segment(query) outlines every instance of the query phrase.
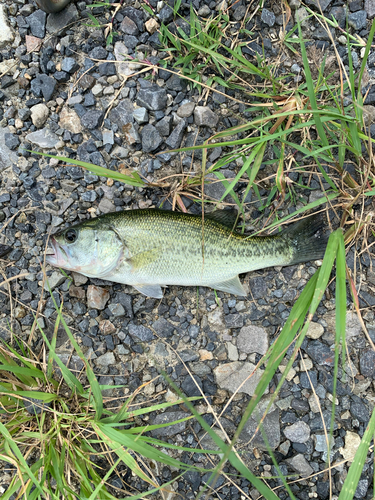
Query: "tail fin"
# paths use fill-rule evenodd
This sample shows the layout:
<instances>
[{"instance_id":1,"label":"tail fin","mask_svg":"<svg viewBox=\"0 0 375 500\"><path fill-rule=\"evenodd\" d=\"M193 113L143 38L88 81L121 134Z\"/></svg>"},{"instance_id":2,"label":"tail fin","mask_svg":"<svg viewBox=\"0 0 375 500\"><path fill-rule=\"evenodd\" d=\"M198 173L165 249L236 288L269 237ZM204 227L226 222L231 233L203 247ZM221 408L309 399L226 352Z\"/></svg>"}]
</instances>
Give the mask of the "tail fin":
<instances>
[{"instance_id":1,"label":"tail fin","mask_svg":"<svg viewBox=\"0 0 375 500\"><path fill-rule=\"evenodd\" d=\"M287 239L292 249L292 258L290 265L321 259L324 255L328 239L328 237L323 234L324 218L320 213L311 217L302 220L292 225L283 231L282 235Z\"/></svg>"}]
</instances>

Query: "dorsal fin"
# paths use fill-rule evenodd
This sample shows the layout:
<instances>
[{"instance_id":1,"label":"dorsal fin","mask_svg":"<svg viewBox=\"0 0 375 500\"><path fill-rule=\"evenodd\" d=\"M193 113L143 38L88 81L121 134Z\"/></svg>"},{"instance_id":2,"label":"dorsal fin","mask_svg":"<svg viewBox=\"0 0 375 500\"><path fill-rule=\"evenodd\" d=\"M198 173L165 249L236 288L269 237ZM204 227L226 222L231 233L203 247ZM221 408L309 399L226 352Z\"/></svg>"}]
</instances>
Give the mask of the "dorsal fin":
<instances>
[{"instance_id":1,"label":"dorsal fin","mask_svg":"<svg viewBox=\"0 0 375 500\"><path fill-rule=\"evenodd\" d=\"M238 224L238 212L233 209L228 210L216 210L212 212L207 214L205 213L204 217L212 220L228 227L231 229L235 229Z\"/></svg>"}]
</instances>

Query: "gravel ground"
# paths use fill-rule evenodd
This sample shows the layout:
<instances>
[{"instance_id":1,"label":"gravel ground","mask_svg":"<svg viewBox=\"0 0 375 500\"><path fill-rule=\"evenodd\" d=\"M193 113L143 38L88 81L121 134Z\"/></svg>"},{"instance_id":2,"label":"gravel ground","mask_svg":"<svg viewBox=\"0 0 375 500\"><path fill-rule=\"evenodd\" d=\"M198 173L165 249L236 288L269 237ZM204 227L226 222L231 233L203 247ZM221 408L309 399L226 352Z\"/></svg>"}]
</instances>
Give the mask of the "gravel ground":
<instances>
[{"instance_id":1,"label":"gravel ground","mask_svg":"<svg viewBox=\"0 0 375 500\"><path fill-rule=\"evenodd\" d=\"M49 231L55 232L70 223L112 211L159 206L169 192L156 188L133 188L25 151L24 147L70 157L126 172L135 168L151 182L171 174L200 170L200 155L157 154L184 145L200 144L215 132L232 126L253 115L231 97L244 101L243 94L218 87L222 94L201 95L185 81L161 69L152 81L141 74L124 81L124 77L141 68L134 63L115 63L124 54L143 53L153 65L166 56L159 46L155 23L137 1L125 1L115 16L113 45L106 46L103 29L90 27L85 0L72 4L59 14L46 14L30 3L6 1L0 7L0 173L0 242L13 248L1 265L3 276L25 275L11 284L13 315L6 285L0 289L0 335L9 339L8 321L15 332L27 339L42 292L41 260ZM257 383L253 376L228 403L230 397L249 374L278 334L302 288L320 263L259 271L243 277L249 295L244 299L218 292L218 302L212 290L187 288L169 287L161 301L141 296L133 288L71 273L73 282L56 269L48 269L49 282L58 305L63 301L66 320L104 384L126 384L125 395L149 381L139 400L170 401L177 398L158 374L161 367L188 396L206 395L207 401L197 405L208 423L215 422L210 407L219 415L225 432L232 437ZM331 417L334 334L334 285L329 286L302 347L302 358L296 360L280 394L264 421L267 439L284 474L296 474L300 480L291 486L297 499L329 498L328 473L303 479L326 469L327 451L321 416L310 383L314 386L327 426ZM338 465L332 470L334 494L339 492L348 471L347 462L364 431L374 404L375 357L349 304L347 335L350 360L339 375L336 412L331 459ZM245 26L254 33L244 51L251 60L263 48L270 61L278 58L280 74L291 71L296 82L303 81L301 61L280 50L279 32L283 24L281 2L265 1L265 7ZM375 287L374 260L365 253L358 259L351 251L347 261L361 284L359 296L366 328L375 343ZM239 438L245 462L256 474L268 477L277 474L261 435L250 442L257 423L251 418ZM155 432L154 436L189 447L214 446L197 423L190 421ZM348 5L350 30L365 39L375 10L375 0L355 0ZM229 482L224 475L219 478L213 498L227 499L258 498L258 494L245 479ZM192 498L209 477L193 471L174 483L169 499ZM311 17L303 22L310 50L330 52L328 33ZM373 466L369 458L365 466L355 498L372 498ZM250 16L257 2L241 0L229 10L234 34L247 11ZM345 1L320 0L325 16L334 17L345 27ZM41 326L52 334L55 312L51 299L46 295L39 321ZM192 0L200 18L214 14L227 1ZM149 0L163 23L172 23L174 13L168 4ZM167 422L186 415L179 407L167 412L149 415L149 422ZM300 189L301 196L310 201L321 197L321 186L313 176L309 190ZM205 457L183 452L179 459L203 467L210 464ZM347 63L346 47L340 31L331 29L341 58ZM303 17L307 12L298 0L290 0L292 15L287 28L294 26L295 10ZM210 199L219 199L225 188L216 182L205 190ZM147 485L129 476L123 482L140 491L147 491ZM260 215L250 193L248 200L249 222ZM241 165L233 162L222 171L227 178L233 177ZM58 349L62 353L69 351L69 342L61 330ZM95 7L92 14L104 21L109 19L110 11ZM178 473L166 467L159 471L161 480L169 480ZM199 206L186 197L181 197L189 211L199 213ZM209 162L214 162L223 152L218 148L209 153ZM191 5L182 2L179 13L187 18ZM361 51L353 50L354 66L360 67ZM368 73L373 76L375 52L370 55ZM271 395L282 373L278 372L268 390ZM366 104L375 104L375 95L370 88ZM317 0L306 0L307 5L314 7ZM290 497L280 488L280 499ZM265 396L260 406L266 405L270 396ZM163 207L171 208L169 197ZM262 196L269 195L265 184ZM241 193L247 185L237 186ZM235 472L229 466L223 472ZM0 481L6 487L6 475Z\"/></svg>"}]
</instances>

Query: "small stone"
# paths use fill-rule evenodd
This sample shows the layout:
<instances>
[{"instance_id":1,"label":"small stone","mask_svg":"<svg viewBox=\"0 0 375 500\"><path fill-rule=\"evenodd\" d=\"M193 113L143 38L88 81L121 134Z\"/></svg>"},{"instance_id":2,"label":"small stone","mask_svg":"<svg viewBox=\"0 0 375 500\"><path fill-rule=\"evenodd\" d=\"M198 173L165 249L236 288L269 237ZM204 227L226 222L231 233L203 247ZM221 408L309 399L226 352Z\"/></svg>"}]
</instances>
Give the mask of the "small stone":
<instances>
[{"instance_id":1,"label":"small stone","mask_svg":"<svg viewBox=\"0 0 375 500\"><path fill-rule=\"evenodd\" d=\"M132 337L136 337L134 340L137 342L149 342L154 339L154 335L150 329L142 325L138 325L130 324L128 328L129 333Z\"/></svg>"},{"instance_id":2,"label":"small stone","mask_svg":"<svg viewBox=\"0 0 375 500\"><path fill-rule=\"evenodd\" d=\"M279 446L281 437L280 432L280 411L272 403L269 409L268 408L270 401L269 397L263 397L257 406L251 417L249 418L240 434L239 439L241 441L249 444L252 448L256 448L265 451L269 449L274 450ZM259 423L262 419L262 430L259 429Z\"/></svg>"},{"instance_id":3,"label":"small stone","mask_svg":"<svg viewBox=\"0 0 375 500\"><path fill-rule=\"evenodd\" d=\"M286 438L295 443L303 443L307 442L310 437L310 427L304 421L299 421L286 428L283 431Z\"/></svg>"},{"instance_id":4,"label":"small stone","mask_svg":"<svg viewBox=\"0 0 375 500\"><path fill-rule=\"evenodd\" d=\"M144 107L149 110L155 111L164 109L167 104L167 95L166 90L154 84L153 86L145 88L139 90L137 98L137 104L142 107Z\"/></svg>"},{"instance_id":5,"label":"small stone","mask_svg":"<svg viewBox=\"0 0 375 500\"><path fill-rule=\"evenodd\" d=\"M94 97L99 97L103 95L103 86L99 83L93 86L91 90Z\"/></svg>"},{"instance_id":6,"label":"small stone","mask_svg":"<svg viewBox=\"0 0 375 500\"><path fill-rule=\"evenodd\" d=\"M66 72L70 74L72 74L79 70L79 66L80 67L76 60L72 57L65 57L62 62L61 66L61 70Z\"/></svg>"},{"instance_id":7,"label":"small stone","mask_svg":"<svg viewBox=\"0 0 375 500\"><path fill-rule=\"evenodd\" d=\"M109 291L103 288L93 285L89 285L87 291L87 304L88 308L93 309L103 310L108 302L110 296Z\"/></svg>"},{"instance_id":8,"label":"small stone","mask_svg":"<svg viewBox=\"0 0 375 500\"><path fill-rule=\"evenodd\" d=\"M57 71L54 73L54 77L57 82L61 83L65 83L69 81L70 77L70 76L67 72L61 71Z\"/></svg>"},{"instance_id":9,"label":"small stone","mask_svg":"<svg viewBox=\"0 0 375 500\"><path fill-rule=\"evenodd\" d=\"M26 135L26 140L32 143L37 145L43 149L51 149L60 145L61 143L60 139L57 135L46 128L44 128L35 132L29 133L31 134ZM62 145L63 147L63 142Z\"/></svg>"},{"instance_id":10,"label":"small stone","mask_svg":"<svg viewBox=\"0 0 375 500\"><path fill-rule=\"evenodd\" d=\"M207 17L211 14L211 10L208 5L203 5L198 11L198 15L202 17Z\"/></svg>"},{"instance_id":11,"label":"small stone","mask_svg":"<svg viewBox=\"0 0 375 500\"><path fill-rule=\"evenodd\" d=\"M172 336L174 332L175 328L176 327L164 318L161 317L152 324L153 329L154 329L159 336L166 338L168 338Z\"/></svg>"},{"instance_id":12,"label":"small stone","mask_svg":"<svg viewBox=\"0 0 375 500\"><path fill-rule=\"evenodd\" d=\"M61 109L60 115L59 126L63 129L67 130L73 134L77 134L82 132L82 128L80 119L75 110L67 108L66 106Z\"/></svg>"},{"instance_id":13,"label":"small stone","mask_svg":"<svg viewBox=\"0 0 375 500\"><path fill-rule=\"evenodd\" d=\"M228 359L231 361L238 361L239 358L238 353L237 347L230 342L227 342Z\"/></svg>"},{"instance_id":14,"label":"small stone","mask_svg":"<svg viewBox=\"0 0 375 500\"><path fill-rule=\"evenodd\" d=\"M40 49L43 44L43 40L42 39L35 36L26 35L25 38L25 43L27 52L39 52Z\"/></svg>"},{"instance_id":15,"label":"small stone","mask_svg":"<svg viewBox=\"0 0 375 500\"><path fill-rule=\"evenodd\" d=\"M38 128L41 128L45 123L47 119L49 114L49 110L47 106L45 104L41 103L35 105L30 108L31 116L32 123Z\"/></svg>"},{"instance_id":16,"label":"small stone","mask_svg":"<svg viewBox=\"0 0 375 500\"><path fill-rule=\"evenodd\" d=\"M256 353L263 355L267 352L268 348L268 337L267 333L263 328L251 325L242 327L239 334L237 338L237 346L240 351L247 354Z\"/></svg>"},{"instance_id":17,"label":"small stone","mask_svg":"<svg viewBox=\"0 0 375 500\"><path fill-rule=\"evenodd\" d=\"M33 93L36 97L43 97L47 102L51 100L53 93L55 89L56 83L55 79L44 74L38 74L31 82L31 89Z\"/></svg>"},{"instance_id":18,"label":"small stone","mask_svg":"<svg viewBox=\"0 0 375 500\"><path fill-rule=\"evenodd\" d=\"M367 16L369 19L373 19L375 16L375 0L365 0L365 4L364 8L367 14Z\"/></svg>"},{"instance_id":19,"label":"small stone","mask_svg":"<svg viewBox=\"0 0 375 500\"><path fill-rule=\"evenodd\" d=\"M280 444L280 445L278 449L284 456L288 455L289 450L290 448L290 444L291 444L289 440L287 440Z\"/></svg>"},{"instance_id":20,"label":"small stone","mask_svg":"<svg viewBox=\"0 0 375 500\"><path fill-rule=\"evenodd\" d=\"M170 23L173 19L173 9L168 5L164 5L160 11L159 16L160 21L165 24L166 24Z\"/></svg>"},{"instance_id":21,"label":"small stone","mask_svg":"<svg viewBox=\"0 0 375 500\"><path fill-rule=\"evenodd\" d=\"M362 326L360 321L356 312L352 311L347 311L346 318L346 340L348 340L352 338L354 338L361 334L362 330Z\"/></svg>"},{"instance_id":22,"label":"small stone","mask_svg":"<svg viewBox=\"0 0 375 500\"><path fill-rule=\"evenodd\" d=\"M321 452L325 454L329 453L328 452L327 439L325 434L318 434L313 436L313 438L315 445L315 449L317 452ZM332 449L334 445L335 440L333 436L328 435L329 446L332 454Z\"/></svg>"},{"instance_id":23,"label":"small stone","mask_svg":"<svg viewBox=\"0 0 375 500\"><path fill-rule=\"evenodd\" d=\"M38 9L28 16L27 15L26 20L30 27L31 34L36 37L43 39L45 35L46 31L46 21L47 15L43 10Z\"/></svg>"},{"instance_id":24,"label":"small stone","mask_svg":"<svg viewBox=\"0 0 375 500\"><path fill-rule=\"evenodd\" d=\"M375 106L371 105L363 105L363 118L365 126L368 127L375 123ZM346 37L344 37L345 39L345 44L346 42ZM374 0L374 4L375 6L375 2Z\"/></svg>"},{"instance_id":25,"label":"small stone","mask_svg":"<svg viewBox=\"0 0 375 500\"><path fill-rule=\"evenodd\" d=\"M148 32L152 35L154 33L158 30L160 26L157 21L153 18L150 18L149 20L145 22L145 27Z\"/></svg>"},{"instance_id":26,"label":"small stone","mask_svg":"<svg viewBox=\"0 0 375 500\"><path fill-rule=\"evenodd\" d=\"M138 107L140 108L136 108L133 113L133 117L138 124L141 125L145 123L148 123L149 118L147 109L143 107Z\"/></svg>"},{"instance_id":27,"label":"small stone","mask_svg":"<svg viewBox=\"0 0 375 500\"><path fill-rule=\"evenodd\" d=\"M187 80L181 78L177 75L173 74L172 75L166 82L166 86L168 90L171 90L177 92L183 92L186 90L187 86Z\"/></svg>"},{"instance_id":28,"label":"small stone","mask_svg":"<svg viewBox=\"0 0 375 500\"><path fill-rule=\"evenodd\" d=\"M88 74L85 74L81 77L80 78L78 84L83 90L87 90L92 89L95 84L96 80L93 76Z\"/></svg>"},{"instance_id":29,"label":"small stone","mask_svg":"<svg viewBox=\"0 0 375 500\"><path fill-rule=\"evenodd\" d=\"M194 102L188 102L179 107L179 108L177 111L177 115L182 118L187 118L191 116L194 110L195 106L196 106Z\"/></svg>"},{"instance_id":30,"label":"small stone","mask_svg":"<svg viewBox=\"0 0 375 500\"><path fill-rule=\"evenodd\" d=\"M207 314L207 319L208 323L213 329L217 329L218 330L222 328L224 324L223 313L222 309L220 308L215 308L215 309Z\"/></svg>"},{"instance_id":31,"label":"small stone","mask_svg":"<svg viewBox=\"0 0 375 500\"><path fill-rule=\"evenodd\" d=\"M199 126L207 126L211 128L214 128L217 124L219 119L217 115L208 107L206 106L196 106L194 110L194 120L196 125Z\"/></svg>"},{"instance_id":32,"label":"small stone","mask_svg":"<svg viewBox=\"0 0 375 500\"><path fill-rule=\"evenodd\" d=\"M188 397L199 396L201 395L201 391L203 387L202 381L201 380L199 376L195 375L191 376L192 375L187 375L183 381L181 385L181 388Z\"/></svg>"},{"instance_id":33,"label":"small stone","mask_svg":"<svg viewBox=\"0 0 375 500\"><path fill-rule=\"evenodd\" d=\"M314 341L309 343L306 350L310 357L315 361L321 365L332 366L334 365L334 354L327 345L322 343L318 341Z\"/></svg>"},{"instance_id":34,"label":"small stone","mask_svg":"<svg viewBox=\"0 0 375 500\"><path fill-rule=\"evenodd\" d=\"M138 28L135 22L129 18L130 17L125 16L120 25L120 30L124 33L128 35L138 36L139 32Z\"/></svg>"},{"instance_id":35,"label":"small stone","mask_svg":"<svg viewBox=\"0 0 375 500\"><path fill-rule=\"evenodd\" d=\"M206 349L202 349L197 352L199 352L199 356L201 361L205 361L212 360L213 358L213 356L212 352L205 350Z\"/></svg>"},{"instance_id":36,"label":"small stone","mask_svg":"<svg viewBox=\"0 0 375 500\"><path fill-rule=\"evenodd\" d=\"M107 213L114 212L115 210L115 206L111 201L106 198L102 198L102 199L99 204L98 207L101 213Z\"/></svg>"},{"instance_id":37,"label":"small stone","mask_svg":"<svg viewBox=\"0 0 375 500\"><path fill-rule=\"evenodd\" d=\"M233 313L235 314L229 314L225 315L224 319L226 327L229 328L241 328L243 325L244 321L243 316L238 313Z\"/></svg>"},{"instance_id":38,"label":"small stone","mask_svg":"<svg viewBox=\"0 0 375 500\"><path fill-rule=\"evenodd\" d=\"M60 34L71 28L69 27L77 20L79 16L78 11L74 4L70 4L65 8L62 11L48 15L46 28L48 33L51 33L55 35Z\"/></svg>"},{"instance_id":39,"label":"small stone","mask_svg":"<svg viewBox=\"0 0 375 500\"><path fill-rule=\"evenodd\" d=\"M89 279L85 276L75 272L72 272L72 276L74 281L74 283L76 286L80 286L86 284L88 280Z\"/></svg>"},{"instance_id":40,"label":"small stone","mask_svg":"<svg viewBox=\"0 0 375 500\"><path fill-rule=\"evenodd\" d=\"M354 498L362 500L362 499L366 498L367 490L368 492L369 483L368 479L360 479L358 482L356 490L354 496Z\"/></svg>"},{"instance_id":41,"label":"small stone","mask_svg":"<svg viewBox=\"0 0 375 500\"><path fill-rule=\"evenodd\" d=\"M296 472L302 477L307 477L314 473L314 471L307 461L303 455L304 454L299 454L294 457L290 459L286 460Z\"/></svg>"},{"instance_id":42,"label":"small stone","mask_svg":"<svg viewBox=\"0 0 375 500\"><path fill-rule=\"evenodd\" d=\"M142 150L147 153L156 150L163 142L163 140L156 128L152 125L148 124L143 129L141 133L142 141Z\"/></svg>"},{"instance_id":43,"label":"small stone","mask_svg":"<svg viewBox=\"0 0 375 500\"><path fill-rule=\"evenodd\" d=\"M308 401L310 408L310 410L314 413L319 413L321 408L319 404L319 401L315 395L316 394L313 394L309 397Z\"/></svg>"},{"instance_id":44,"label":"small stone","mask_svg":"<svg viewBox=\"0 0 375 500\"><path fill-rule=\"evenodd\" d=\"M59 272L58 271L54 271L50 277L46 279L44 286L44 288L47 292L50 288L53 292L54 289L60 285L65 281L66 277ZM48 280L48 283L47 284L47 280ZM50 285L49 286L48 288L48 284Z\"/></svg>"},{"instance_id":45,"label":"small stone","mask_svg":"<svg viewBox=\"0 0 375 500\"><path fill-rule=\"evenodd\" d=\"M105 335L109 335L115 332L116 330L116 328L111 321L107 320L103 320L99 322L99 330Z\"/></svg>"},{"instance_id":46,"label":"small stone","mask_svg":"<svg viewBox=\"0 0 375 500\"><path fill-rule=\"evenodd\" d=\"M113 352L108 352L98 357L97 357L95 361L98 365L105 367L116 364L116 360L114 355Z\"/></svg>"},{"instance_id":47,"label":"small stone","mask_svg":"<svg viewBox=\"0 0 375 500\"><path fill-rule=\"evenodd\" d=\"M82 126L90 130L94 129L101 125L101 124L103 117L103 112L99 110L90 110L88 111L80 118Z\"/></svg>"},{"instance_id":48,"label":"small stone","mask_svg":"<svg viewBox=\"0 0 375 500\"><path fill-rule=\"evenodd\" d=\"M171 132L172 117L170 116L166 116L163 118L155 124L155 126L159 133L163 136L169 136Z\"/></svg>"},{"instance_id":49,"label":"small stone","mask_svg":"<svg viewBox=\"0 0 375 500\"><path fill-rule=\"evenodd\" d=\"M1 3L0 8L0 48L6 47L7 46L13 42L14 38L13 32L9 24L7 13L7 9L5 5Z\"/></svg>"},{"instance_id":50,"label":"small stone","mask_svg":"<svg viewBox=\"0 0 375 500\"><path fill-rule=\"evenodd\" d=\"M357 434L353 432L348 430L347 432L346 430L345 441L345 446L340 448L339 450L345 461L350 460L348 461L353 461L355 455L361 442L361 437Z\"/></svg>"},{"instance_id":51,"label":"small stone","mask_svg":"<svg viewBox=\"0 0 375 500\"><path fill-rule=\"evenodd\" d=\"M371 349L361 353L360 358L360 372L364 377L368 377L375 378L375 352Z\"/></svg>"},{"instance_id":52,"label":"small stone","mask_svg":"<svg viewBox=\"0 0 375 500\"><path fill-rule=\"evenodd\" d=\"M172 132L165 142L168 147L172 149L176 149L176 148L180 147L181 142L184 134L184 132L187 126L186 122L182 119L177 125Z\"/></svg>"},{"instance_id":53,"label":"small stone","mask_svg":"<svg viewBox=\"0 0 375 500\"><path fill-rule=\"evenodd\" d=\"M271 27L274 26L276 19L276 17L274 13L263 7L261 17L261 21Z\"/></svg>"},{"instance_id":54,"label":"small stone","mask_svg":"<svg viewBox=\"0 0 375 500\"><path fill-rule=\"evenodd\" d=\"M218 386L222 389L226 389L232 392L243 392L251 396L254 394L257 385L263 373L262 369L256 369L255 365L245 362L236 361L234 362L220 365L214 369L214 372Z\"/></svg>"},{"instance_id":55,"label":"small stone","mask_svg":"<svg viewBox=\"0 0 375 500\"><path fill-rule=\"evenodd\" d=\"M125 311L124 307L120 304L110 304L108 307L114 317L120 317L125 315Z\"/></svg>"},{"instance_id":56,"label":"small stone","mask_svg":"<svg viewBox=\"0 0 375 500\"><path fill-rule=\"evenodd\" d=\"M354 28L354 30L359 31L366 28L367 24L367 13L365 10L361 10L356 12L349 14L348 19L348 25Z\"/></svg>"},{"instance_id":57,"label":"small stone","mask_svg":"<svg viewBox=\"0 0 375 500\"><path fill-rule=\"evenodd\" d=\"M154 437L168 437L173 436L182 432L185 430L187 424L186 420L172 425L168 425L164 427L157 429L153 429L151 432ZM170 424L175 421L183 419L189 416L187 413L180 411L173 412L165 412L157 415L153 420L153 425L164 424Z\"/></svg>"},{"instance_id":58,"label":"small stone","mask_svg":"<svg viewBox=\"0 0 375 500\"><path fill-rule=\"evenodd\" d=\"M119 64L116 64L116 68L118 76L123 78L128 76L134 73L134 72L142 67L139 63L135 63L130 61L126 56L128 55L128 49L126 45L121 40L115 43L114 49L114 53L116 61L124 61Z\"/></svg>"},{"instance_id":59,"label":"small stone","mask_svg":"<svg viewBox=\"0 0 375 500\"><path fill-rule=\"evenodd\" d=\"M5 135L5 139L7 146L10 150L15 150L20 144L20 140L18 136L14 134L8 133L6 134Z\"/></svg>"},{"instance_id":60,"label":"small stone","mask_svg":"<svg viewBox=\"0 0 375 500\"><path fill-rule=\"evenodd\" d=\"M84 300L86 296L86 292L85 292L84 288L71 285L69 288L69 296L74 297L79 299Z\"/></svg>"},{"instance_id":61,"label":"small stone","mask_svg":"<svg viewBox=\"0 0 375 500\"><path fill-rule=\"evenodd\" d=\"M0 126L0 172L11 165L18 163L18 155L9 148L6 143L5 136L6 133L9 133L9 127L1 128Z\"/></svg>"},{"instance_id":62,"label":"small stone","mask_svg":"<svg viewBox=\"0 0 375 500\"><path fill-rule=\"evenodd\" d=\"M323 335L324 331L324 329L322 325L318 323L314 322L311 322L307 331L306 335L310 338L314 339L315 340L319 338Z\"/></svg>"},{"instance_id":63,"label":"small stone","mask_svg":"<svg viewBox=\"0 0 375 500\"><path fill-rule=\"evenodd\" d=\"M113 130L104 130L102 131L103 141L103 145L110 144L108 145L113 145L114 143L114 134Z\"/></svg>"}]
</instances>

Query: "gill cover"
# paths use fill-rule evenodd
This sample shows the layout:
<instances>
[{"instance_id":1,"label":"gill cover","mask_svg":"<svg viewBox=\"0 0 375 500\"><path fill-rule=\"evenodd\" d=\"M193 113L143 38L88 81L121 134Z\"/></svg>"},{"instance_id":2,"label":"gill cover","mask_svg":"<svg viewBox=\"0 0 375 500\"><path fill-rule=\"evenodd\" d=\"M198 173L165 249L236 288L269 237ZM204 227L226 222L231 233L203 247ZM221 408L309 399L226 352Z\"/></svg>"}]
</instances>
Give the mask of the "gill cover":
<instances>
[{"instance_id":1,"label":"gill cover","mask_svg":"<svg viewBox=\"0 0 375 500\"><path fill-rule=\"evenodd\" d=\"M46 256L46 261L51 265L78 272L89 277L104 277L114 271L122 260L125 248L121 239L118 235L116 231L109 227L105 229L101 228L91 227L88 223L87 225L75 226L69 228L51 238L51 244L55 254Z\"/></svg>"}]
</instances>

